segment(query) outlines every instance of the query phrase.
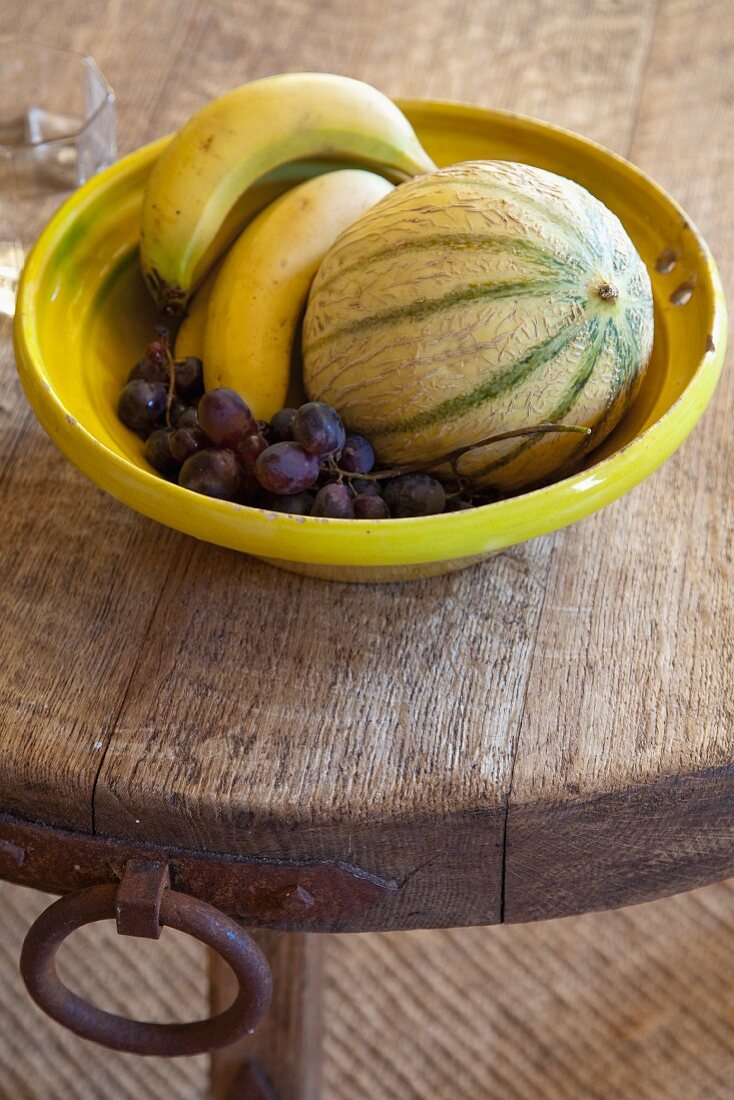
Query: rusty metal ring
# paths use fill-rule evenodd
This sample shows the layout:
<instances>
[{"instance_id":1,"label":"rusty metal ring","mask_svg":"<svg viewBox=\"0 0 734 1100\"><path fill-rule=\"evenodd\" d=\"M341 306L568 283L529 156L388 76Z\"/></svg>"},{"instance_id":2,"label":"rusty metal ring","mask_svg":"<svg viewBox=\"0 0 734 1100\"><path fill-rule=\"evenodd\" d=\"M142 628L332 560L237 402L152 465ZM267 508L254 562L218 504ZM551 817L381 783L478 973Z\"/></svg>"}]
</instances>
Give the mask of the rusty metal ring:
<instances>
[{"instance_id":1,"label":"rusty metal ring","mask_svg":"<svg viewBox=\"0 0 734 1100\"><path fill-rule=\"evenodd\" d=\"M83 925L114 917L118 885L110 884L91 887L63 897L55 902L40 915L27 934L21 953L20 969L29 994L39 1007L56 1021L82 1037L115 1050L144 1055L172 1056L191 1055L228 1045L254 1030L269 1006L272 990L272 978L268 963L258 946L236 922L201 900L170 890L164 892L160 907L160 923L193 936L215 950L233 970L239 984L237 997L230 1007L217 1016L195 1022L166 1024L136 1021L100 1010L75 994L60 981L56 971L56 953L65 939Z\"/></svg>"}]
</instances>

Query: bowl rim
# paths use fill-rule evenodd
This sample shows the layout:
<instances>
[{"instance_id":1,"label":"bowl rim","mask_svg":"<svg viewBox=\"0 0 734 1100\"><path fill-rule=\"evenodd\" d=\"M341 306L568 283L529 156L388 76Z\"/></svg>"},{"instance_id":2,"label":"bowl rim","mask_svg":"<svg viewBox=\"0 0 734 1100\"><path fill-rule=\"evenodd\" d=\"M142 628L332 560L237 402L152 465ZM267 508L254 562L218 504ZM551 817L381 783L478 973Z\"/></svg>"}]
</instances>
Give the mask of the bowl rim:
<instances>
[{"instance_id":1,"label":"bowl rim","mask_svg":"<svg viewBox=\"0 0 734 1100\"><path fill-rule=\"evenodd\" d=\"M606 160L676 212L693 235L701 255L699 283L704 282L712 306L709 321L710 342L690 380L669 408L652 424L617 451L581 471L544 486L462 512L375 521L295 516L194 495L112 450L72 416L47 379L35 333L38 317L33 295L61 237L79 214L105 190L152 159L170 139L170 135L142 146L99 173L71 195L44 228L28 256L19 285L13 333L17 368L24 390L43 427L66 456L93 481L142 514L200 538L199 525L181 522L182 513L198 511L218 518L220 528L210 542L284 561L354 566L405 565L469 558L499 550L566 526L611 503L649 475L678 448L700 418L715 390L724 363L727 329L726 299L718 270L704 238L678 203L638 167L600 144L564 128L521 114L453 100L402 98L395 101L412 121L420 114L454 122L457 115L486 124L499 120L524 130L553 135L564 144L594 152L597 159ZM268 532L259 540L252 530L253 522ZM244 520L241 539L232 518Z\"/></svg>"}]
</instances>

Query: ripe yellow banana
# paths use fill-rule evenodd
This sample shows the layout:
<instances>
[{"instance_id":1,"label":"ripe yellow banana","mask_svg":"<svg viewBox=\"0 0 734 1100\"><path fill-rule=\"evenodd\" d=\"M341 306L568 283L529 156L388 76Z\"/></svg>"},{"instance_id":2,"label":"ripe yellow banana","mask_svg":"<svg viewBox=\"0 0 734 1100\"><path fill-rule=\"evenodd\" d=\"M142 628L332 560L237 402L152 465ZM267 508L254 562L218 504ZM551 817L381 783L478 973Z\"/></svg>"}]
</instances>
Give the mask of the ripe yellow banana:
<instances>
[{"instance_id":1,"label":"ripe yellow banana","mask_svg":"<svg viewBox=\"0 0 734 1100\"><path fill-rule=\"evenodd\" d=\"M371 86L347 77L315 73L294 73L265 78L240 87L209 103L186 123L161 154L150 175L144 197L140 251L143 272L159 307L170 314L183 313L188 297L254 211L248 191L255 182L280 167L303 158L345 159L373 169L396 181L436 169L407 120L393 102Z\"/></svg>"},{"instance_id":2,"label":"ripe yellow banana","mask_svg":"<svg viewBox=\"0 0 734 1100\"><path fill-rule=\"evenodd\" d=\"M267 419L286 404L289 391L293 392L292 364L294 356L294 344L313 278L321 261L340 233L393 189L393 185L379 175L354 169L329 173L304 182L280 197L250 223L227 254L215 279L206 315L203 362L206 389L224 385L240 392L258 418Z\"/></svg>"},{"instance_id":3,"label":"ripe yellow banana","mask_svg":"<svg viewBox=\"0 0 734 1100\"><path fill-rule=\"evenodd\" d=\"M228 219L233 222L238 218L243 225L247 223L266 206L292 187L301 182L327 172L349 167L345 162L330 161L313 159L289 163L270 173L247 191L237 206L236 218ZM215 279L222 263L218 262L210 270L191 300L185 317L179 329L175 345L175 356L178 360L193 355L203 360L204 332L208 305ZM225 245L229 244L232 236L225 221L221 235Z\"/></svg>"},{"instance_id":4,"label":"ripe yellow banana","mask_svg":"<svg viewBox=\"0 0 734 1100\"><path fill-rule=\"evenodd\" d=\"M221 265L217 264L209 273L196 292L189 306L188 312L179 329L175 342L175 356L177 360L192 356L204 360L204 349L205 329L208 307L215 281L220 269Z\"/></svg>"}]
</instances>

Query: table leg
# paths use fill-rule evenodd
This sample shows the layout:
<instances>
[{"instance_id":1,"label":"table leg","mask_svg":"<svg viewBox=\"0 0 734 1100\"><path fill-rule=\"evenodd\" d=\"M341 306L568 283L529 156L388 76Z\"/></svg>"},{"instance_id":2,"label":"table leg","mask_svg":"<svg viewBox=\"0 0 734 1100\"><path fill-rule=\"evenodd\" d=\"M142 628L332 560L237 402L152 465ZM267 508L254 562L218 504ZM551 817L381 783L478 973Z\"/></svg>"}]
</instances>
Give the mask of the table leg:
<instances>
[{"instance_id":1,"label":"table leg","mask_svg":"<svg viewBox=\"0 0 734 1100\"><path fill-rule=\"evenodd\" d=\"M321 989L323 936L303 933L281 933L257 928L251 932L269 961L273 974L273 999L269 1011L253 1036L211 1054L211 1100L319 1100L321 1074ZM211 1011L219 1012L231 1002L235 988L234 979L228 967L212 951L209 962ZM263 1084L263 1079L270 1083L271 1094Z\"/></svg>"}]
</instances>

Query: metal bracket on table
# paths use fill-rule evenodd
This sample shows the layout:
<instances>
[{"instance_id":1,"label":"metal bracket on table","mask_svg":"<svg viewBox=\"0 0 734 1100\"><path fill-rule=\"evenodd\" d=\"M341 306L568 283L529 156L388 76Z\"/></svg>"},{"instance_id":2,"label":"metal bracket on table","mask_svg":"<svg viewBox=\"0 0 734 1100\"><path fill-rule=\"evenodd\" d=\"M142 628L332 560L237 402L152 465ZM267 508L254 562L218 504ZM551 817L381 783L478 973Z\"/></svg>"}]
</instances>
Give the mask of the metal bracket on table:
<instances>
[{"instance_id":1,"label":"metal bracket on table","mask_svg":"<svg viewBox=\"0 0 734 1100\"><path fill-rule=\"evenodd\" d=\"M397 886L344 864L245 859L136 844L61 830L0 815L0 878L64 895L39 916L25 939L20 960L21 972L31 997L49 1016L79 1035L113 1049L147 1055L172 1056L200 1053L233 1043L254 1030L269 1006L273 985L270 968L259 947L225 911L252 925L263 924L302 929L337 920L394 897ZM240 988L233 1004L217 1017L185 1024L142 1023L99 1010L63 986L55 970L55 956L62 942L78 927L103 919L116 919L119 934L157 939L164 925L193 935L219 953L235 973ZM237 1084L237 1095L254 1100L273 1100L271 1087L252 1063Z\"/></svg>"},{"instance_id":2,"label":"metal bracket on table","mask_svg":"<svg viewBox=\"0 0 734 1100\"><path fill-rule=\"evenodd\" d=\"M129 860L167 863L173 890L188 893L255 927L259 925L302 931L326 926L395 897L398 885L342 862L291 861L195 852L186 849L140 843L60 829L0 814L0 878L54 893L65 893L94 885L119 882Z\"/></svg>"},{"instance_id":3,"label":"metal bracket on table","mask_svg":"<svg viewBox=\"0 0 734 1100\"><path fill-rule=\"evenodd\" d=\"M144 1055L173 1056L198 1054L230 1044L253 1032L269 1006L272 992L271 970L260 948L236 922L202 900L171 890L167 864L132 860L126 865L121 884L97 885L63 896L40 915L25 938L20 959L21 973L30 996L46 1014L76 1034L115 1050ZM218 952L233 970L238 982L238 993L232 1005L216 1017L184 1024L162 1024L134 1021L98 1009L66 987L56 973L56 953L70 933L86 924L115 917L120 934L158 939L162 925L188 933Z\"/></svg>"}]
</instances>

